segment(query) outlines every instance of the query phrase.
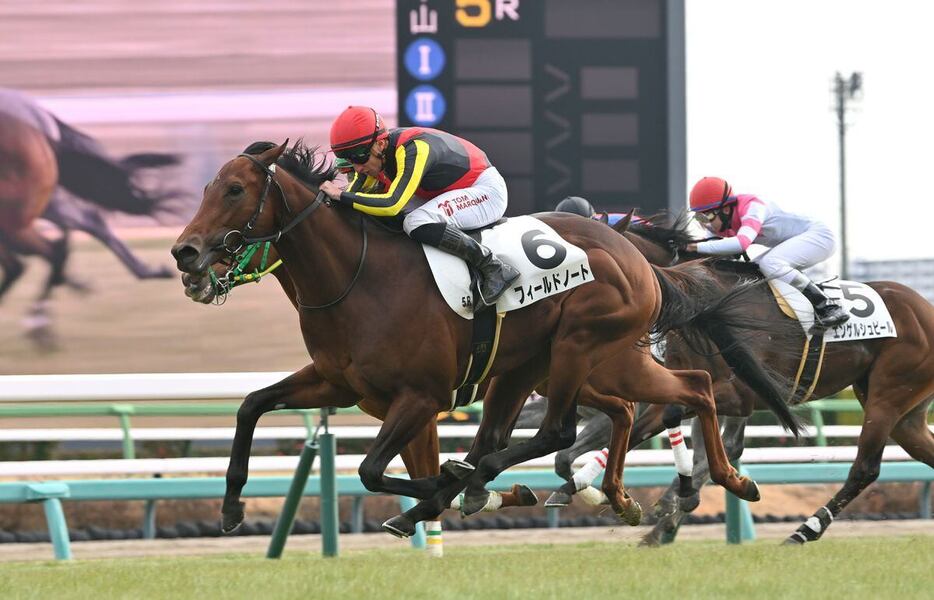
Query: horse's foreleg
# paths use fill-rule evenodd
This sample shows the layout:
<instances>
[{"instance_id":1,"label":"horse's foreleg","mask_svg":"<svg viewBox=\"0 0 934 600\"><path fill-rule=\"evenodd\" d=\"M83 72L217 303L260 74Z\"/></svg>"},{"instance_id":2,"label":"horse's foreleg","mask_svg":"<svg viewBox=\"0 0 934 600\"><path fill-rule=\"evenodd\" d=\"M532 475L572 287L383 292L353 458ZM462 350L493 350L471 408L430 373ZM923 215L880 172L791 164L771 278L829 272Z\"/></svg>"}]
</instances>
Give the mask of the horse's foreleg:
<instances>
[{"instance_id":1,"label":"horse's foreleg","mask_svg":"<svg viewBox=\"0 0 934 600\"><path fill-rule=\"evenodd\" d=\"M572 471L573 462L587 452L600 449L609 444L614 425L612 419L603 412L599 412L589 419L572 446L556 453L555 468L557 474L567 482L549 496L545 503L545 507L564 507L570 504L574 495L582 491L585 503L597 505L606 503L607 499L603 493L591 486L592 482L604 470L606 457L604 452L594 457L576 472Z\"/></svg>"},{"instance_id":2,"label":"horse's foreleg","mask_svg":"<svg viewBox=\"0 0 934 600\"><path fill-rule=\"evenodd\" d=\"M247 481L250 454L255 428L260 416L270 411L284 409L304 409L330 407L347 407L355 405L359 399L353 392L334 386L320 377L312 363L278 383L249 394L238 409L236 426L226 478L226 489L222 509L222 533L231 533L239 527L244 517L244 505L240 498L242 490Z\"/></svg>"},{"instance_id":3,"label":"horse's foreleg","mask_svg":"<svg viewBox=\"0 0 934 600\"><path fill-rule=\"evenodd\" d=\"M385 416L383 424L370 449L359 468L360 480L369 491L387 493L418 498L426 498L438 490L438 478L427 478L408 480L386 476L385 472L392 459L401 453L408 443L426 427L435 420L440 408L434 396L419 390L405 389L396 397L392 399Z\"/></svg>"},{"instance_id":4,"label":"horse's foreleg","mask_svg":"<svg viewBox=\"0 0 934 600\"><path fill-rule=\"evenodd\" d=\"M605 414L601 412L594 415L587 420L582 430L577 434L577 438L572 446L557 453L555 459L555 472L568 482L573 478L572 465L579 457L591 451L605 447L609 442L613 425L612 420Z\"/></svg>"},{"instance_id":5,"label":"horse's foreleg","mask_svg":"<svg viewBox=\"0 0 934 600\"><path fill-rule=\"evenodd\" d=\"M534 386L544 378L548 361L540 358L513 372L493 378L484 398L484 408L479 428L465 462L475 466L484 456L506 446L514 424L525 400ZM457 499L468 483L469 475L445 485L433 496L420 502L410 510L386 521L383 525L385 531L401 537L408 537L415 532L415 523L436 518ZM517 505L530 505L538 502L526 487L514 487L512 491L516 494ZM489 505L491 497L484 489L482 497L477 499L480 511ZM491 498L495 503L500 498Z\"/></svg>"}]
</instances>

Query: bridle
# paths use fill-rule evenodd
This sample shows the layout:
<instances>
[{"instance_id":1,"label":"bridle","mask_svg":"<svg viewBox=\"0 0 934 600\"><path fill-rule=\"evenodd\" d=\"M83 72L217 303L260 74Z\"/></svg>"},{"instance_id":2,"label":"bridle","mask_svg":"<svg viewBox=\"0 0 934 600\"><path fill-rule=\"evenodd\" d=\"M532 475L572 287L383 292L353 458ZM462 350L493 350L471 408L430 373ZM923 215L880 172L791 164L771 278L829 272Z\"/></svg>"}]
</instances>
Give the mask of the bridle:
<instances>
[{"instance_id":1,"label":"bridle","mask_svg":"<svg viewBox=\"0 0 934 600\"><path fill-rule=\"evenodd\" d=\"M314 201L296 214L292 209L285 192L275 177L277 165L273 163L268 167L251 154L241 153L237 157L243 157L249 160L265 174L262 191L255 211L242 231L234 229L226 233L220 245L214 249L223 249L229 256L235 256L246 246L268 242L277 243L282 237L324 204L330 205L326 194L319 190ZM259 217L263 210L269 191L273 184L277 189L288 213L294 217L274 234L252 237L246 234L252 232ZM318 305L307 305L302 303L296 292L296 303L301 309L314 310L327 308L337 305L347 297L358 279L365 261L368 245L366 222L361 212L360 217L362 240L361 255L355 272L350 282L343 292L333 301ZM229 242L232 235L239 236L238 244L233 245Z\"/></svg>"}]
</instances>

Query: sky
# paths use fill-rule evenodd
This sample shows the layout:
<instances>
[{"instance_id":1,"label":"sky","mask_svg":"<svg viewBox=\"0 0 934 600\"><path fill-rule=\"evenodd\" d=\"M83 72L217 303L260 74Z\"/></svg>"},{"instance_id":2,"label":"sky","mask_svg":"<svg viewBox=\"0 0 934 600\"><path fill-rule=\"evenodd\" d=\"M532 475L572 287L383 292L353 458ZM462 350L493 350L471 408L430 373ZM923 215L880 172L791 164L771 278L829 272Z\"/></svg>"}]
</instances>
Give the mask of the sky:
<instances>
[{"instance_id":1,"label":"sky","mask_svg":"<svg viewBox=\"0 0 934 600\"><path fill-rule=\"evenodd\" d=\"M849 257L879 259L934 256L934 243L930 235L934 207L931 174L934 169L934 120L929 109L934 99L934 80L928 68L934 55L934 2L923 0L686 0L688 141L688 184L710 174L728 179L736 193L752 193L774 201L785 210L814 216L839 231L839 179L836 119L832 109L831 81L835 72L863 72L864 91L847 118L847 191Z\"/></svg>"}]
</instances>

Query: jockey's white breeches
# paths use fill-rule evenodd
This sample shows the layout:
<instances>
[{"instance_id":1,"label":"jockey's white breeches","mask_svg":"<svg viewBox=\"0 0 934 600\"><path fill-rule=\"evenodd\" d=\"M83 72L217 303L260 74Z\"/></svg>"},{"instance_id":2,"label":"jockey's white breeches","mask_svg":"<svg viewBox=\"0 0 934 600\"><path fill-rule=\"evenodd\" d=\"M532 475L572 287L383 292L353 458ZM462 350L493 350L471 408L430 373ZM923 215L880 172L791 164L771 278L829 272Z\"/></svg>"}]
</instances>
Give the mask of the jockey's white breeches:
<instances>
[{"instance_id":1,"label":"jockey's white breeches","mask_svg":"<svg viewBox=\"0 0 934 600\"><path fill-rule=\"evenodd\" d=\"M827 259L833 254L836 244L836 236L830 228L816 221L804 232L788 239L775 246L755 259L764 275L790 284L799 289L806 287L810 280L801 270L815 265Z\"/></svg>"},{"instance_id":2,"label":"jockey's white breeches","mask_svg":"<svg viewBox=\"0 0 934 600\"><path fill-rule=\"evenodd\" d=\"M505 181L495 167L490 167L481 173L472 186L443 193L427 201L407 215L403 222L403 227L407 235L420 226L433 223L445 223L462 230L477 229L491 224L503 217L508 203L508 195Z\"/></svg>"}]
</instances>

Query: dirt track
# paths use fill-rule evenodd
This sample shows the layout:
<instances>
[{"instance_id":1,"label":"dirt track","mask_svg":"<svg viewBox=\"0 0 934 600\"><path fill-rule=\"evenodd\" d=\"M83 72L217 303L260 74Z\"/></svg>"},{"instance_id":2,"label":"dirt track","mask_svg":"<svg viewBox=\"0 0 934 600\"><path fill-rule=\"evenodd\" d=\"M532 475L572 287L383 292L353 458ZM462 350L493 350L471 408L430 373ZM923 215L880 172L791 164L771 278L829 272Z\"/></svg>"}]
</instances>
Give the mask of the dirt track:
<instances>
[{"instance_id":1,"label":"dirt track","mask_svg":"<svg viewBox=\"0 0 934 600\"><path fill-rule=\"evenodd\" d=\"M245 553L263 556L270 540L265 535L224 539L208 538L196 539L82 542L71 544L75 559L88 559ZM493 530L444 532L446 547L516 544L548 544L616 541L630 546L635 545L649 527L613 527L512 530ZM842 521L834 524L827 536L840 537L934 535L934 521L850 522ZM358 551L377 548L408 548L408 543L384 534L345 534L340 536L340 551ZM51 544L0 544L0 561L35 560L47 560L52 558ZM679 534L679 540L725 540L725 525L695 525L683 527ZM756 525L757 538L765 540L782 540L792 532L797 525L787 523ZM321 547L321 535L291 536L285 552L305 551L318 552Z\"/></svg>"}]
</instances>

